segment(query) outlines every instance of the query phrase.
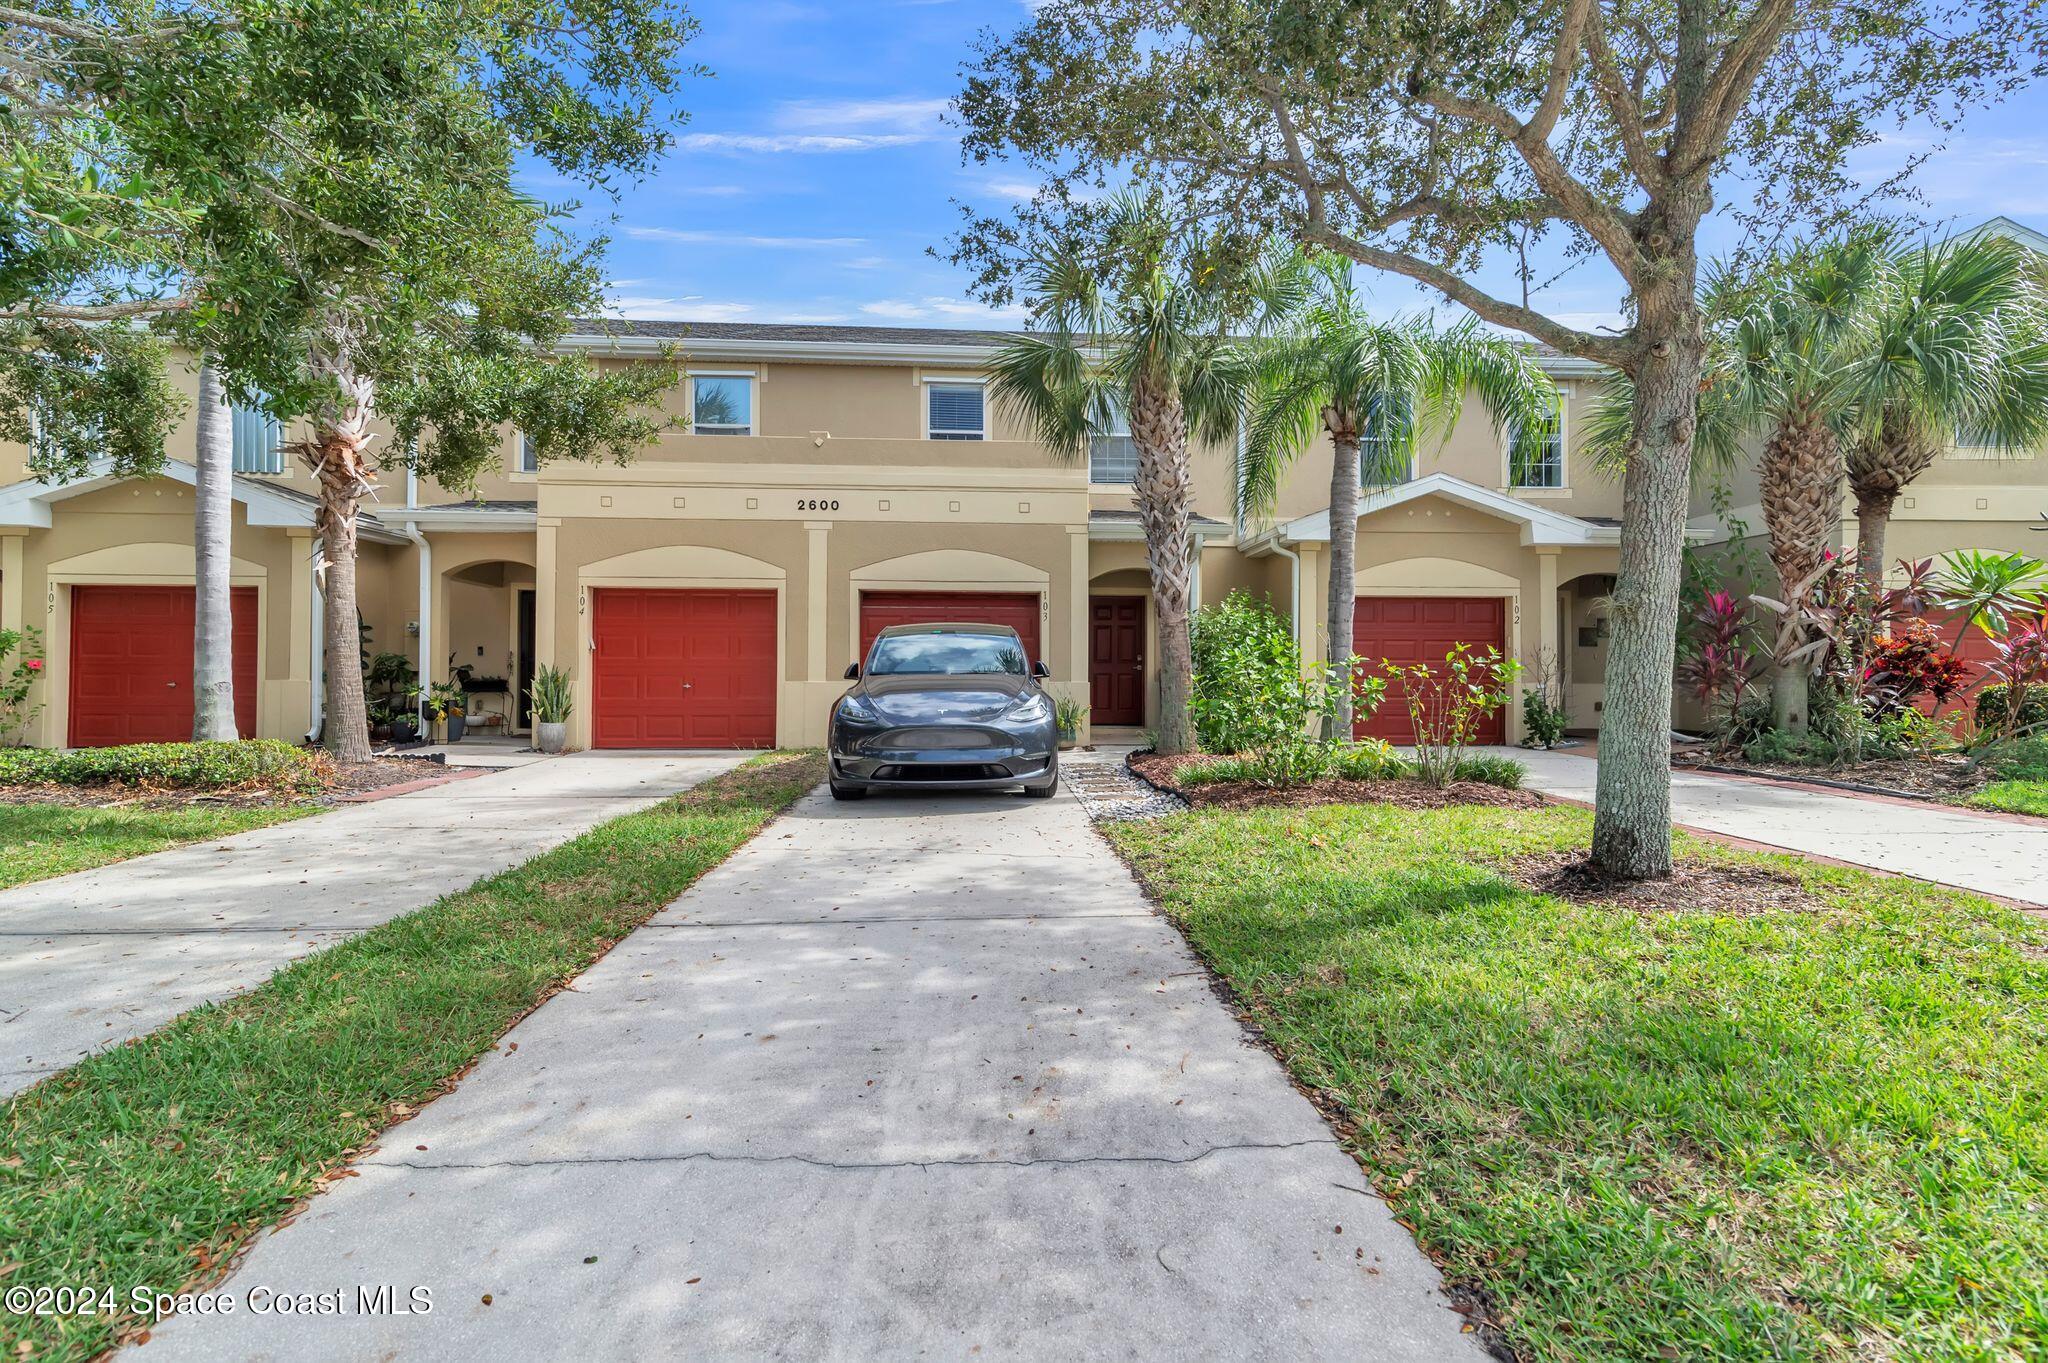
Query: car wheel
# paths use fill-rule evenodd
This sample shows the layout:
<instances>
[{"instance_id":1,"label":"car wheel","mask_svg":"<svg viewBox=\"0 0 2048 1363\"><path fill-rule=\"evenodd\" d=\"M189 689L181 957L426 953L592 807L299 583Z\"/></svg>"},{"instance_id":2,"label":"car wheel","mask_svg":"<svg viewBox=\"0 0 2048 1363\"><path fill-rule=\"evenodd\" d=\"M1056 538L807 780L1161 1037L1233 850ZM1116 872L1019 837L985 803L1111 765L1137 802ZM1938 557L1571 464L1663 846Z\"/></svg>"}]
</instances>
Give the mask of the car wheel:
<instances>
[{"instance_id":1,"label":"car wheel","mask_svg":"<svg viewBox=\"0 0 2048 1363\"><path fill-rule=\"evenodd\" d=\"M844 801L853 801L863 799L868 792L865 788L842 785L836 782L829 782L829 788L832 796L835 800Z\"/></svg>"},{"instance_id":2,"label":"car wheel","mask_svg":"<svg viewBox=\"0 0 2048 1363\"><path fill-rule=\"evenodd\" d=\"M1024 786L1023 793L1028 798L1041 799L1053 797L1058 785L1058 777L1056 767L1050 778L1042 786Z\"/></svg>"}]
</instances>

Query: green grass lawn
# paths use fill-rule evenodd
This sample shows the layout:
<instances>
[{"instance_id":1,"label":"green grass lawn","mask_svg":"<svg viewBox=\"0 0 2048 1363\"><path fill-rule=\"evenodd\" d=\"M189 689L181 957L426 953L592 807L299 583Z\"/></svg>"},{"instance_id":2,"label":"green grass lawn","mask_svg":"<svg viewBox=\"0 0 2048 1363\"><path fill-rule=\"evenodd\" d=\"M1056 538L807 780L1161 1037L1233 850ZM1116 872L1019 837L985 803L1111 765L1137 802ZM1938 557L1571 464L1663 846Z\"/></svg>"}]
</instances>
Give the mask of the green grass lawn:
<instances>
[{"instance_id":1,"label":"green grass lawn","mask_svg":"<svg viewBox=\"0 0 2048 1363\"><path fill-rule=\"evenodd\" d=\"M0 803L0 888L86 869L192 842L234 834L322 812L319 805L296 802L273 807L240 809L198 806L171 808L93 808L50 803Z\"/></svg>"},{"instance_id":2,"label":"green grass lawn","mask_svg":"<svg viewBox=\"0 0 2048 1363\"><path fill-rule=\"evenodd\" d=\"M1336 806L1302 811L1211 812L1115 826L1111 833L1200 951L1259 1016L1303 1083L1341 1092L1356 1122L1355 1151L1450 1277L1487 1291L1515 1347L1538 1359L2016 1359L2048 1354L2048 930L2017 912L1918 883L1687 844L1697 855L1792 868L1826 908L1745 913L1739 903L1660 913L1575 905L1523 890L1480 863L1585 842L1591 817L1579 810L1402 812L1385 807Z\"/></svg>"},{"instance_id":3,"label":"green grass lawn","mask_svg":"<svg viewBox=\"0 0 2048 1363\"><path fill-rule=\"evenodd\" d=\"M822 756L769 754L653 808L608 822L520 866L293 964L249 994L187 1014L157 1032L83 1062L0 1105L0 1284L110 1286L122 1300L136 1284L172 1290L222 1261L253 1233L274 1222L388 1123L438 1092L529 1010L582 971L824 777ZM0 1357L91 1358L137 1321L98 1316L61 1320L0 1314Z\"/></svg>"},{"instance_id":4,"label":"green grass lawn","mask_svg":"<svg viewBox=\"0 0 2048 1363\"><path fill-rule=\"evenodd\" d=\"M2006 780L1991 783L1968 799L1969 804L1985 808L2048 817L2048 780Z\"/></svg>"}]
</instances>

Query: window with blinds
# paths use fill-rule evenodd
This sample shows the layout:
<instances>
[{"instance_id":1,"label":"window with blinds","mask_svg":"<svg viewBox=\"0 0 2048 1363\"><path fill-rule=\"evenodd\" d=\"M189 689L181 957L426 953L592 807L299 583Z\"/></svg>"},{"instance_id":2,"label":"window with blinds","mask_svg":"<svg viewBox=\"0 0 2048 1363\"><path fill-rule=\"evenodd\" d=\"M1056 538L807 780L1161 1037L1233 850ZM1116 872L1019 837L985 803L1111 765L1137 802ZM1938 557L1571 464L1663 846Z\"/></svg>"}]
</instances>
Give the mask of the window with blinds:
<instances>
[{"instance_id":1,"label":"window with blinds","mask_svg":"<svg viewBox=\"0 0 2048 1363\"><path fill-rule=\"evenodd\" d=\"M1127 485L1136 482L1138 466L1138 454L1129 430L1127 414L1120 403L1111 403L1106 428L1091 434L1089 445L1089 479L1092 484Z\"/></svg>"},{"instance_id":2,"label":"window with blinds","mask_svg":"<svg viewBox=\"0 0 2048 1363\"><path fill-rule=\"evenodd\" d=\"M280 474L284 472L284 456L281 424L265 411L236 404L231 409L232 471L244 474Z\"/></svg>"},{"instance_id":3,"label":"window with blinds","mask_svg":"<svg viewBox=\"0 0 2048 1363\"><path fill-rule=\"evenodd\" d=\"M1527 430L1511 429L1510 458L1510 485L1515 488L1532 489L1560 489L1566 486L1562 398L1558 407L1549 420L1540 426Z\"/></svg>"},{"instance_id":4,"label":"window with blinds","mask_svg":"<svg viewBox=\"0 0 2048 1363\"><path fill-rule=\"evenodd\" d=\"M936 440L983 440L985 436L985 392L980 384L927 384L928 421L927 437Z\"/></svg>"},{"instance_id":5,"label":"window with blinds","mask_svg":"<svg viewBox=\"0 0 2048 1363\"><path fill-rule=\"evenodd\" d=\"M1396 394L1376 394L1369 398L1360 441L1360 478L1362 487L1385 488L1411 481L1413 477L1412 412L1407 397Z\"/></svg>"}]
</instances>

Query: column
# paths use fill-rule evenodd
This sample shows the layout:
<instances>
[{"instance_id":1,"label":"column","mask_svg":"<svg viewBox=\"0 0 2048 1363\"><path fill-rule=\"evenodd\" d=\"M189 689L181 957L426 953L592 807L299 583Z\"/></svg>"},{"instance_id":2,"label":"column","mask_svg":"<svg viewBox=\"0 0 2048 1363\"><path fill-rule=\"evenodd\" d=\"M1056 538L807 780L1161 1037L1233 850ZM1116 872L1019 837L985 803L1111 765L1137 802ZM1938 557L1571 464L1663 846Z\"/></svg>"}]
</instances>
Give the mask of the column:
<instances>
[{"instance_id":1,"label":"column","mask_svg":"<svg viewBox=\"0 0 2048 1363\"><path fill-rule=\"evenodd\" d=\"M1060 668L1065 695L1082 704L1089 701L1089 679L1088 675L1090 551L1087 525L1068 525L1069 543L1069 607L1070 621L1068 657ZM1084 718L1076 740L1081 743L1091 743L1092 716Z\"/></svg>"},{"instance_id":2,"label":"column","mask_svg":"<svg viewBox=\"0 0 2048 1363\"><path fill-rule=\"evenodd\" d=\"M1536 549L1539 572L1536 611L1538 631L1535 652L1523 660L1530 670L1521 689L1528 689L1527 684L1544 666L1543 652L1552 651L1553 681L1560 691L1557 698L1561 703L1563 680L1561 673L1562 655L1558 642L1558 579L1559 547L1545 546ZM1518 743L1524 737L1520 704L1516 704L1509 709L1507 731L1508 742Z\"/></svg>"},{"instance_id":3,"label":"column","mask_svg":"<svg viewBox=\"0 0 2048 1363\"><path fill-rule=\"evenodd\" d=\"M809 521L803 523L807 536L807 580L806 645L807 667L805 675L811 683L824 683L832 680L827 656L829 616L828 585L828 547L831 522Z\"/></svg>"}]
</instances>

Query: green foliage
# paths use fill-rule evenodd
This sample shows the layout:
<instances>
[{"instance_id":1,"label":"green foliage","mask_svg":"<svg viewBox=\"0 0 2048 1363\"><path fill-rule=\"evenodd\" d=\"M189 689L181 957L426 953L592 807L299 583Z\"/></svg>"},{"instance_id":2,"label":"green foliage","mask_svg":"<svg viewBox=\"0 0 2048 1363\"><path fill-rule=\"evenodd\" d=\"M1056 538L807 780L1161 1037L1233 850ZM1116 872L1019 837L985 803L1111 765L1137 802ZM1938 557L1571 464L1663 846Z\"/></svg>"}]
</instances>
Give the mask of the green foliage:
<instances>
[{"instance_id":1,"label":"green foliage","mask_svg":"<svg viewBox=\"0 0 2048 1363\"><path fill-rule=\"evenodd\" d=\"M1201 749L1222 754L1240 753L1270 742L1278 731L1305 730L1311 716L1304 687L1299 648L1289 623L1265 600L1236 589L1219 604L1197 610L1189 620L1194 672L1190 704Z\"/></svg>"},{"instance_id":2,"label":"green foliage","mask_svg":"<svg viewBox=\"0 0 2048 1363\"><path fill-rule=\"evenodd\" d=\"M1453 781L1482 783L1509 789L1521 789L1527 774L1527 768L1521 763L1504 755L1487 754L1476 757L1466 757L1460 760L1453 772Z\"/></svg>"},{"instance_id":3,"label":"green foliage","mask_svg":"<svg viewBox=\"0 0 2048 1363\"><path fill-rule=\"evenodd\" d=\"M1384 740L1369 737L1333 747L1331 754L1330 774L1346 780L1368 780L1401 779L1412 774L1412 766L1396 752L1393 746Z\"/></svg>"},{"instance_id":4,"label":"green foliage","mask_svg":"<svg viewBox=\"0 0 2048 1363\"><path fill-rule=\"evenodd\" d=\"M151 788L190 790L228 790L258 786L309 792L322 788L329 770L325 756L278 740L261 739L217 742L144 744L70 750L32 749L0 749L0 786L40 784L77 785L114 784Z\"/></svg>"},{"instance_id":5,"label":"green foliage","mask_svg":"<svg viewBox=\"0 0 2048 1363\"><path fill-rule=\"evenodd\" d=\"M14 742L43 709L43 703L29 704L29 698L44 674L46 663L41 630L31 626L22 629L0 628L0 681L0 745Z\"/></svg>"},{"instance_id":6,"label":"green foliage","mask_svg":"<svg viewBox=\"0 0 2048 1363\"><path fill-rule=\"evenodd\" d=\"M1978 729L1983 732L1996 733L2048 731L2048 686L2035 686L2027 689L2015 713L2011 701L2011 691L2008 686L1996 685L1983 688L1974 700L1974 715Z\"/></svg>"},{"instance_id":7,"label":"green foliage","mask_svg":"<svg viewBox=\"0 0 2048 1363\"><path fill-rule=\"evenodd\" d=\"M1062 697L1055 701L1054 709L1056 726L1063 733L1072 733L1077 732L1086 719L1090 707L1070 698Z\"/></svg>"},{"instance_id":8,"label":"green foliage","mask_svg":"<svg viewBox=\"0 0 2048 1363\"><path fill-rule=\"evenodd\" d=\"M1893 1358L1985 1362L2039 1358L2048 1342L2038 1265L2048 1261L2048 1069L2048 925L2006 907L1911 880L1679 841L1680 867L1710 866L1730 880L1654 903L1575 902L1527 890L1507 868L1531 854L1560 860L1584 845L1591 817L1578 809L1409 811L1387 805L1196 813L1104 827L1197 951L1247 1002L1294 1075L1343 1107L1357 1156L1449 1278L1486 1292L1507 1332L1503 1351L1528 1360L1854 1360L1873 1339Z\"/></svg>"},{"instance_id":9,"label":"green foliage","mask_svg":"<svg viewBox=\"0 0 2048 1363\"><path fill-rule=\"evenodd\" d=\"M1554 702L1546 689L1533 689L1523 692L1522 703L1526 746L1550 749L1563 737L1569 725L1569 715L1563 706Z\"/></svg>"},{"instance_id":10,"label":"green foliage","mask_svg":"<svg viewBox=\"0 0 2048 1363\"><path fill-rule=\"evenodd\" d=\"M566 723L573 710L573 689L568 673L547 664L536 669L530 687L529 699L534 720L540 723Z\"/></svg>"},{"instance_id":11,"label":"green foliage","mask_svg":"<svg viewBox=\"0 0 2048 1363\"><path fill-rule=\"evenodd\" d=\"M1936 605L1969 621L1988 636L2001 636L2021 620L2048 609L2048 563L2025 554L1958 551L1941 555L1940 566L1930 583Z\"/></svg>"},{"instance_id":12,"label":"green foliage","mask_svg":"<svg viewBox=\"0 0 2048 1363\"><path fill-rule=\"evenodd\" d=\"M443 720L452 714L461 715L465 713L468 705L467 694L458 681L432 683L427 689L425 695L425 706L430 717L436 720Z\"/></svg>"},{"instance_id":13,"label":"green foliage","mask_svg":"<svg viewBox=\"0 0 2048 1363\"><path fill-rule=\"evenodd\" d=\"M2000 780L2038 782L2048 782L2048 735L2009 740L1980 755L1979 761Z\"/></svg>"},{"instance_id":14,"label":"green foliage","mask_svg":"<svg viewBox=\"0 0 2048 1363\"><path fill-rule=\"evenodd\" d=\"M1389 686L1407 707L1416 738L1413 764L1420 779L1441 789L1456 780L1484 718L1508 704L1522 665L1503 658L1493 646L1476 652L1467 643L1455 644L1441 664L1383 662L1382 668Z\"/></svg>"}]
</instances>

